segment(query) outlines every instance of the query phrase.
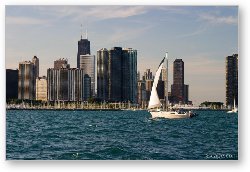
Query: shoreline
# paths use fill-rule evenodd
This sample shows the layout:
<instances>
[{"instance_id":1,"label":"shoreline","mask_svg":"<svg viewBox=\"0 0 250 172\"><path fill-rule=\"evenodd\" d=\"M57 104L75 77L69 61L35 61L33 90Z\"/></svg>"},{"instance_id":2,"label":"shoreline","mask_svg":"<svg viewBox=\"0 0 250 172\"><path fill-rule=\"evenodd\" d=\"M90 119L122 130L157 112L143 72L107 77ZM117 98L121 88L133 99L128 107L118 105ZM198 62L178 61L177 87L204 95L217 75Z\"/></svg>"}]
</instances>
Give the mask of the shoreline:
<instances>
[{"instance_id":1,"label":"shoreline","mask_svg":"<svg viewBox=\"0 0 250 172\"><path fill-rule=\"evenodd\" d=\"M7 109L6 107L6 111L11 110L39 110L43 111L41 110L57 111L122 111L122 109L55 109L39 108L9 108Z\"/></svg>"},{"instance_id":2,"label":"shoreline","mask_svg":"<svg viewBox=\"0 0 250 172\"><path fill-rule=\"evenodd\" d=\"M56 109L40 108L6 108L6 111L11 110L39 110L44 111L42 110L55 111L147 111L147 109ZM228 111L228 109L185 109L184 107L184 110L202 111Z\"/></svg>"}]
</instances>

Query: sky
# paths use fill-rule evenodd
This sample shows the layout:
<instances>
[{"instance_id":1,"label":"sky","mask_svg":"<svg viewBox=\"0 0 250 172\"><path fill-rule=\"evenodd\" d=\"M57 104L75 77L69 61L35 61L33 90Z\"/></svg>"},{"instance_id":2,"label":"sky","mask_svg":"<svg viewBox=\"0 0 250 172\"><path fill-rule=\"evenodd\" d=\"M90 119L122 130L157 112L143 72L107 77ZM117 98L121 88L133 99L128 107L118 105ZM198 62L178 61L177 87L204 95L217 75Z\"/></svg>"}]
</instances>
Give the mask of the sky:
<instances>
[{"instance_id":1,"label":"sky","mask_svg":"<svg viewBox=\"0 0 250 172\"><path fill-rule=\"evenodd\" d=\"M91 44L91 54L96 56L96 51L102 48L110 48L115 46L119 46L125 48L135 48L138 52L138 70L142 73L149 68L155 73L156 69L167 51L169 60L169 83L173 84L173 61L177 58L184 60L185 72L185 84L189 84L189 98L195 105L199 105L202 101L218 101L225 102L225 60L226 56L238 53L238 6L6 6L5 29L5 40L6 68L14 69L18 67L18 63L22 61L29 60L35 55L40 59L40 75L46 75L46 70L53 66L54 60L61 58L68 58L71 67L76 67L77 55L77 43L81 36L85 37L85 31L87 28L88 38Z\"/></svg>"}]
</instances>

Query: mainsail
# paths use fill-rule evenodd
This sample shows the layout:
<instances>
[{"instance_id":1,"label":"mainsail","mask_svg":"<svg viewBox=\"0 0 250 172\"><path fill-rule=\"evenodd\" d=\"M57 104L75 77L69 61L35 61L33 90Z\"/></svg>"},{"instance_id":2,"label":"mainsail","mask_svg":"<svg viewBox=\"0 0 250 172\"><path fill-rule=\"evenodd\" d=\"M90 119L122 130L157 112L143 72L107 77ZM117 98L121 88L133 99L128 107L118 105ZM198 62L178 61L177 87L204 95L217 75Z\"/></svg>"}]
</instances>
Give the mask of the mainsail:
<instances>
[{"instance_id":1,"label":"mainsail","mask_svg":"<svg viewBox=\"0 0 250 172\"><path fill-rule=\"evenodd\" d=\"M161 72L165 58L164 56L164 58L161 62L155 76L151 92L150 99L148 107L148 109L151 109L156 107L160 107L161 105L161 103L157 93L157 90L156 90L158 82Z\"/></svg>"}]
</instances>

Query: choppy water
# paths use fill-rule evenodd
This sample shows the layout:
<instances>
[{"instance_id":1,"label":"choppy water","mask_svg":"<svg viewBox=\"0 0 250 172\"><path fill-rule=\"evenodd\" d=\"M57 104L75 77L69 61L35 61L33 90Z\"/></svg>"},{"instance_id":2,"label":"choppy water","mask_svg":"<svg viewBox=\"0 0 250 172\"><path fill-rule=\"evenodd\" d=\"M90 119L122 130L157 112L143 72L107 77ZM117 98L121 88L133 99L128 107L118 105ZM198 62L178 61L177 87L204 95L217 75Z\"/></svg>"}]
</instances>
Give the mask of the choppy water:
<instances>
[{"instance_id":1,"label":"choppy water","mask_svg":"<svg viewBox=\"0 0 250 172\"><path fill-rule=\"evenodd\" d=\"M10 160L17 159L41 159L45 160L49 159L58 160L77 160L81 159L86 160L99 160L114 159L125 160L129 159L134 160L147 160L151 159L155 160L210 159L238 159L238 115L227 114L222 111L197 111L200 115L194 118L177 120L159 119L150 119L150 114L145 111L55 111L41 110L37 111L21 110L8 110L6 117L6 159Z\"/></svg>"}]
</instances>

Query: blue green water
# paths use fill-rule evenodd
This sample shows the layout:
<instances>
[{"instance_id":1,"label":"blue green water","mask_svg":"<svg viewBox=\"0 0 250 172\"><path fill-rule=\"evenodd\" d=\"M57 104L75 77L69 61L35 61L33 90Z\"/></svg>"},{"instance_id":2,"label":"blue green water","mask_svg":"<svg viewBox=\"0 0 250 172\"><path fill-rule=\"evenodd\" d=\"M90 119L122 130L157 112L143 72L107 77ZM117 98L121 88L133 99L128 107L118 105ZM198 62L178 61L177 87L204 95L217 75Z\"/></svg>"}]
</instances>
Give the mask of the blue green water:
<instances>
[{"instance_id":1,"label":"blue green water","mask_svg":"<svg viewBox=\"0 0 250 172\"><path fill-rule=\"evenodd\" d=\"M197 111L199 116L189 119L172 120L164 119L151 119L150 114L146 111L69 111L29 110L8 110L6 117L6 160L13 160L21 159L38 160L104 160L108 159L129 160L180 160L185 159L189 160L212 159L238 159L238 115L234 115L221 111Z\"/></svg>"}]
</instances>

